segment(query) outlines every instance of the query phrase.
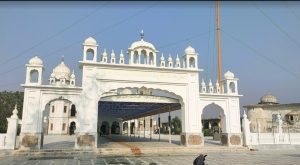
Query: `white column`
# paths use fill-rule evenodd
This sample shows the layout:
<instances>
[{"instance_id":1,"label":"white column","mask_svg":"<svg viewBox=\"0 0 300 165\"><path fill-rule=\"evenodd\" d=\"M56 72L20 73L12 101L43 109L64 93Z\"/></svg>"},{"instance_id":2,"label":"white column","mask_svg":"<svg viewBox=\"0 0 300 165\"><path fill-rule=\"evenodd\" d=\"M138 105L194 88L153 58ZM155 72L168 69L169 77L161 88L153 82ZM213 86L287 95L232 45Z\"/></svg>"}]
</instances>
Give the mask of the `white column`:
<instances>
[{"instance_id":1,"label":"white column","mask_svg":"<svg viewBox=\"0 0 300 165\"><path fill-rule=\"evenodd\" d=\"M6 149L15 149L16 147L17 128L19 121L19 119L17 115L18 111L17 110L17 105L16 105L14 110L13 111L13 115L9 118L7 118L8 124L6 138L7 140L5 146Z\"/></svg>"},{"instance_id":2,"label":"white column","mask_svg":"<svg viewBox=\"0 0 300 165\"><path fill-rule=\"evenodd\" d=\"M122 136L123 132L123 121L121 121L120 123L119 121L120 129L120 133Z\"/></svg>"},{"instance_id":3,"label":"white column","mask_svg":"<svg viewBox=\"0 0 300 165\"><path fill-rule=\"evenodd\" d=\"M243 144L244 146L248 146L251 145L250 138L251 138L250 125L251 121L249 121L245 112L244 110L244 113L242 121L243 137Z\"/></svg>"}]
</instances>

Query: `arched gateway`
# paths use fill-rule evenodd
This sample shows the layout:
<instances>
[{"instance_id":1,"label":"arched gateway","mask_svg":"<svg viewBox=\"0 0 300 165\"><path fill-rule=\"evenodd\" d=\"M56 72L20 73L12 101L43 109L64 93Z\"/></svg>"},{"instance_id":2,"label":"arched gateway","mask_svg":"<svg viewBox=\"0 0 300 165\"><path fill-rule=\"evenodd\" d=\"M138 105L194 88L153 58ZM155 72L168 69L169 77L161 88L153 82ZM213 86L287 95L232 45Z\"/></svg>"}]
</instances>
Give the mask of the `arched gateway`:
<instances>
[{"instance_id":1,"label":"arched gateway","mask_svg":"<svg viewBox=\"0 0 300 165\"><path fill-rule=\"evenodd\" d=\"M95 39L91 37L87 38L83 44L83 60L78 62L82 71L82 86L75 86L75 75L63 61L54 70L50 77L48 85L43 84L43 63L41 59L37 57L32 58L27 65L27 72L25 84L21 84L25 89L23 111L23 116L20 141L21 147L26 148L41 148L45 132L43 128L45 112L45 107L49 107L52 100L68 100L68 105L58 104L58 106L64 106L55 109L70 113L72 120L59 127L66 129L72 127L71 131L76 135L75 148L97 147L97 140L100 131L106 134L112 132L116 134L121 133L124 127L121 122L140 117L180 109L182 123L181 144L185 146L203 146L204 142L201 118L202 112L208 104L216 104L224 110L225 123L226 127L222 133L222 142L227 145L240 145L240 123L239 96L237 90L237 80L231 72L225 73L222 84L224 91L220 91L219 83L213 86L211 81L207 87L205 82L199 83L199 73L203 70L198 68L198 54L190 45L186 48L182 57L177 57L173 64L173 60L170 54L166 62L163 54L157 58L157 51L154 45L144 40L143 33L140 40L131 44L128 50L126 59L121 49L121 52L118 58L113 50L110 56L104 48L102 55L97 54L98 50L98 45ZM32 69L38 72L37 81L30 81ZM75 122L76 124L76 129L72 129ZM76 105L76 111L73 109Z\"/></svg>"}]
</instances>

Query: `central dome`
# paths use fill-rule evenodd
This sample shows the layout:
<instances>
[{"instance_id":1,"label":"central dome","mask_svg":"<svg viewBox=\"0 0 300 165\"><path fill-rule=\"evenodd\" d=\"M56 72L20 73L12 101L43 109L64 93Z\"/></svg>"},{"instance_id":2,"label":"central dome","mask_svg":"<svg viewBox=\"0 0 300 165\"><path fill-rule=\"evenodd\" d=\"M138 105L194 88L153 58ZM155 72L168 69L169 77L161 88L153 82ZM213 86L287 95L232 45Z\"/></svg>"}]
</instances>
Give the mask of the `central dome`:
<instances>
[{"instance_id":1,"label":"central dome","mask_svg":"<svg viewBox=\"0 0 300 165\"><path fill-rule=\"evenodd\" d=\"M276 97L271 94L267 94L263 96L262 96L260 100L260 103L258 104L278 104L277 99Z\"/></svg>"},{"instance_id":2,"label":"central dome","mask_svg":"<svg viewBox=\"0 0 300 165\"><path fill-rule=\"evenodd\" d=\"M134 49L140 47L144 47L149 48L153 50L156 50L153 44L150 43L145 41L142 39L142 40L134 42L135 43L132 43L129 49Z\"/></svg>"},{"instance_id":3,"label":"central dome","mask_svg":"<svg viewBox=\"0 0 300 165\"><path fill-rule=\"evenodd\" d=\"M142 47L143 48L148 48L154 50L152 51L156 51L156 50L153 44L148 42L144 41L144 33L142 29L141 34L141 40L139 41L135 41L137 42L132 43L129 49L134 50L134 49Z\"/></svg>"},{"instance_id":4,"label":"central dome","mask_svg":"<svg viewBox=\"0 0 300 165\"><path fill-rule=\"evenodd\" d=\"M53 74L52 72L53 76L57 79L64 78L67 80L71 80L70 79L71 72L69 68L64 62L63 60L61 63L56 66L53 70Z\"/></svg>"}]
</instances>

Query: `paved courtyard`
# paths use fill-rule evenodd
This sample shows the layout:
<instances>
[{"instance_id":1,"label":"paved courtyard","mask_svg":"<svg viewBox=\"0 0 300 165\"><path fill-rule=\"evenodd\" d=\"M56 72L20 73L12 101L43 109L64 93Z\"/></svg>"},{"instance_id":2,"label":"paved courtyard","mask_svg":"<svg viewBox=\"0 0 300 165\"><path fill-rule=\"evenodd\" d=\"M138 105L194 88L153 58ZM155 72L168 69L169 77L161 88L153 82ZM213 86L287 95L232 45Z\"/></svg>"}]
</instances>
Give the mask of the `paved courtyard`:
<instances>
[{"instance_id":1,"label":"paved courtyard","mask_svg":"<svg viewBox=\"0 0 300 165\"><path fill-rule=\"evenodd\" d=\"M170 156L163 156L158 154L149 154L141 156L113 156L107 157L102 154L97 155L92 152L71 154L59 154L53 151L53 154L48 152L47 156L37 155L39 156L33 156L33 154L29 154L22 156L16 156L0 155L0 165L69 165L73 164L80 165L107 165L111 164L118 165L148 165L152 163L152 165L156 164L163 165L187 165L192 164L193 160L202 152L187 154L173 153L168 153ZM232 165L263 165L267 164L278 165L295 165L300 164L300 147L287 150L275 150L253 151L229 152L222 152L217 149L212 152L204 152L203 150L202 154L208 154L206 164L211 165L229 164ZM146 137L147 138L139 137L141 138L126 136L112 136L100 137L100 146L103 148L116 148L125 149L134 146L139 148L146 147L151 147L155 148L160 147L178 147L179 140L179 136L172 136L172 144L168 143L168 136L162 134L160 142L155 135L152 140ZM54 136L50 137L47 137L45 144L45 148L70 147L74 144L74 136L67 136L63 138ZM210 138L206 138L205 145L213 147L211 146L219 147L218 142L214 141Z\"/></svg>"},{"instance_id":2,"label":"paved courtyard","mask_svg":"<svg viewBox=\"0 0 300 165\"><path fill-rule=\"evenodd\" d=\"M36 157L27 156L9 157L0 157L0 164L3 165L56 165L74 165L72 164L81 165L107 165L111 164L118 165L148 165L151 163L162 165L187 165L191 164L197 155L185 155L163 156L156 156L132 157L102 157L96 156L90 153L91 154L83 154L75 156L66 156L58 157L60 156ZM204 162L209 165L219 165L224 164L229 165L264 165L268 164L277 165L295 165L300 164L300 150L282 150L280 151L259 151L237 152L215 153L208 153L207 160Z\"/></svg>"}]
</instances>

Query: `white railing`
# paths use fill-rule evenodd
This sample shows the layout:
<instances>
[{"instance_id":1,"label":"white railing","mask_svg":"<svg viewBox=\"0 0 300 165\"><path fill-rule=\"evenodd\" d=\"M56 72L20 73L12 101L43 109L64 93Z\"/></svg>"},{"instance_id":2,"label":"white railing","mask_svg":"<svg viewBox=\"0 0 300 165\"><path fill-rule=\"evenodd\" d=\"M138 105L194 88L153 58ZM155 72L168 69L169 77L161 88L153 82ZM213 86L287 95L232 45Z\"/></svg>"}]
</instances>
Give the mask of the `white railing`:
<instances>
[{"instance_id":1,"label":"white railing","mask_svg":"<svg viewBox=\"0 0 300 165\"><path fill-rule=\"evenodd\" d=\"M0 149L5 149L6 135L7 134L0 134Z\"/></svg>"}]
</instances>

